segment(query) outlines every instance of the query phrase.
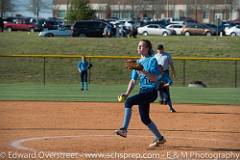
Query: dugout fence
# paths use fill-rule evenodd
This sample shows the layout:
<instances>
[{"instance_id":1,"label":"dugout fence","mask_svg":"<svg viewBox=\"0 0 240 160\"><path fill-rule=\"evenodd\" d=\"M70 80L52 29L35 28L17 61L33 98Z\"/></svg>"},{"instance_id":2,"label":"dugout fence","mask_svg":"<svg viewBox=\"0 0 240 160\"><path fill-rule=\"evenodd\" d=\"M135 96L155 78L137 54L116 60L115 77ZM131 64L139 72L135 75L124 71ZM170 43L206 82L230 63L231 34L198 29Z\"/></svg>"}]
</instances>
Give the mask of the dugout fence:
<instances>
[{"instance_id":1,"label":"dugout fence","mask_svg":"<svg viewBox=\"0 0 240 160\"><path fill-rule=\"evenodd\" d=\"M81 55L13 55L9 56L0 56L0 84L23 83L42 83L43 85L50 84L70 84L79 83L80 79L77 69L78 64L81 59ZM180 57L173 57L177 75L174 81L174 86L185 86L194 81L202 81L209 87L221 87L238 88L240 83L240 71L239 64L240 58L202 58ZM128 83L130 71L127 70L125 66L125 60L131 58L137 58L139 57L119 56L85 56L93 66L89 72L89 79L90 83L105 84L115 84Z\"/></svg>"}]
</instances>

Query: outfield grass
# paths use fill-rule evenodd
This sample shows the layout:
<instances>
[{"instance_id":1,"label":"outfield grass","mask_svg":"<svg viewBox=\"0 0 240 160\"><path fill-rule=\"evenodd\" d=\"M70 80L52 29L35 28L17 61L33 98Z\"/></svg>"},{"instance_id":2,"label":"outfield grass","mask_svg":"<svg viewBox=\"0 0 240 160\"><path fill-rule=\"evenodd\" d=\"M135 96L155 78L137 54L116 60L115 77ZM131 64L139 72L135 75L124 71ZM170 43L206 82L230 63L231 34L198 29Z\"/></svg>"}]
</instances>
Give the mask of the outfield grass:
<instances>
[{"instance_id":1,"label":"outfield grass","mask_svg":"<svg viewBox=\"0 0 240 160\"><path fill-rule=\"evenodd\" d=\"M21 32L5 32L0 34L0 55L29 54L60 54L99 55L136 56L136 47L139 40L146 37L139 36L136 39L132 38L74 38L70 37L66 38L50 38L38 37L37 33ZM164 43L166 50L171 52L173 57L180 57L184 56L189 57L240 57L240 37L218 37L194 36L190 37L178 36L170 36L166 37L158 36L151 36L147 38L152 41L154 49L160 43ZM235 74L235 62L223 61L216 62L212 61L188 61L184 64L184 62L180 60L174 62L177 74L177 78L175 80L175 85L179 86L183 86L193 81L200 80L206 83L210 87L235 87L235 76L240 77L240 65L237 65L237 71ZM42 83L43 79L43 59L1 58L0 61L0 83L16 83L20 82L33 83L31 82ZM95 83L105 82L108 83L120 83L128 81L128 73L124 67L124 62L121 60L106 60L92 59L91 61L94 66L91 72L91 80ZM76 68L79 59L46 59L46 83L78 83L78 74ZM240 83L240 79L239 77L236 81L239 87ZM185 65L186 68L185 73L185 80L183 66Z\"/></svg>"},{"instance_id":2,"label":"outfield grass","mask_svg":"<svg viewBox=\"0 0 240 160\"><path fill-rule=\"evenodd\" d=\"M0 100L53 100L76 101L115 101L117 95L124 90L129 79L129 73L124 66L124 60L102 59L90 59L94 66L91 70L91 81L92 87L88 93L83 93L79 91L78 82L79 84L79 75L76 68L79 59L65 59L61 58L53 59L46 59L45 69L46 69L45 77L47 86L43 86L43 59L7 58L0 57ZM240 85L240 63L225 61L185 61L177 60L175 64L177 74L172 91L172 95L175 102L180 103L198 103L221 104L240 104L239 89L234 89L235 85L235 76L238 88ZM38 33L20 32L5 32L0 34L0 55L31 54L68 54L87 55L136 56L136 47L139 40L147 37L139 36L136 39L132 38L74 38L70 37L66 38L48 38L38 37ZM164 44L167 51L171 52L173 57L224 57L240 58L240 37L213 37L199 36L188 37L180 36L170 36L166 37L158 36L151 36L146 38L151 40L155 49L160 42ZM190 88L186 88L187 84L195 80L200 80L207 84L208 88L200 89ZM184 80L184 64L186 68Z\"/></svg>"},{"instance_id":3,"label":"outfield grass","mask_svg":"<svg viewBox=\"0 0 240 160\"><path fill-rule=\"evenodd\" d=\"M68 54L101 55L132 55L136 56L136 49L138 41L143 38L147 38L152 41L154 49L159 43L163 43L165 46L167 51L171 52L173 56L183 56L206 57L240 57L240 37L220 37L194 36L190 37L178 36L170 36L166 37L158 36L151 36L147 37L139 36L136 39L132 38L74 38L70 37L66 38L50 38L38 37L38 33L22 32L5 32L0 34L0 41L1 55L22 54Z\"/></svg>"},{"instance_id":4,"label":"outfield grass","mask_svg":"<svg viewBox=\"0 0 240 160\"><path fill-rule=\"evenodd\" d=\"M0 82L9 84L20 83L30 83L43 84L44 74L45 73L45 78L46 84L77 84L79 81L79 74L77 70L77 64L79 63L79 59L73 59L55 58L57 59L47 58L44 67L43 64L43 59L25 58L0 58ZM186 86L193 81L201 80L209 87L219 87L226 88L235 87L235 83L239 88L240 84L240 63L236 66L235 61L189 61L175 60L175 67L177 75L174 81L174 86ZM93 65L90 72L90 77L91 83L100 84L117 84L126 83L129 79L129 71L125 68L124 60L120 59L91 59L91 62ZM43 70L45 66L45 72ZM185 67L185 70L182 69Z\"/></svg>"},{"instance_id":5,"label":"outfield grass","mask_svg":"<svg viewBox=\"0 0 240 160\"><path fill-rule=\"evenodd\" d=\"M89 90L84 92L80 91L80 86L76 85L45 85L47 86L39 85L26 84L18 85L6 85L0 84L0 100L30 100L53 101L85 101L108 102L116 102L118 95L126 90L127 84L123 85L98 85L94 84L90 85ZM240 90L232 88L194 88L176 87L172 87L171 92L172 98L174 103L188 103L211 104L240 104ZM135 88L132 94L136 93L138 87Z\"/></svg>"}]
</instances>

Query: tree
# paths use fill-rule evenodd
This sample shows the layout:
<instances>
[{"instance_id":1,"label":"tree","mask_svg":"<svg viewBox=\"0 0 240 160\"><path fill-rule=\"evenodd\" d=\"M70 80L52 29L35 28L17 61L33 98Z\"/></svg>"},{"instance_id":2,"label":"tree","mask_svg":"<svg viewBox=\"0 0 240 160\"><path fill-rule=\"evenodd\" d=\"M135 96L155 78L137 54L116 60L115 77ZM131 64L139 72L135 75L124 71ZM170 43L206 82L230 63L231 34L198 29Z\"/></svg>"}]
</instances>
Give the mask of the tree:
<instances>
[{"instance_id":1,"label":"tree","mask_svg":"<svg viewBox=\"0 0 240 160\"><path fill-rule=\"evenodd\" d=\"M233 9L237 11L238 13L238 17L240 20L240 1L238 0L233 0L232 5Z\"/></svg>"},{"instance_id":2,"label":"tree","mask_svg":"<svg viewBox=\"0 0 240 160\"><path fill-rule=\"evenodd\" d=\"M89 1L87 0L72 0L70 6L69 11L68 9L66 19L71 22L73 22L79 20L85 20L95 18L95 14L94 10L91 9L89 5Z\"/></svg>"},{"instance_id":3,"label":"tree","mask_svg":"<svg viewBox=\"0 0 240 160\"><path fill-rule=\"evenodd\" d=\"M39 14L43 7L44 8L48 8L49 5L45 4L43 0L31 0L27 5L27 7L28 11L32 12L37 19L39 16Z\"/></svg>"},{"instance_id":4,"label":"tree","mask_svg":"<svg viewBox=\"0 0 240 160\"><path fill-rule=\"evenodd\" d=\"M111 18L112 16L112 11L110 5L111 4L107 4L105 12L106 12L105 18Z\"/></svg>"},{"instance_id":5,"label":"tree","mask_svg":"<svg viewBox=\"0 0 240 160\"><path fill-rule=\"evenodd\" d=\"M107 0L106 2L105 0L106 6L104 7L105 13L105 18L107 18L107 19L112 17L112 11L111 7L112 3L112 0Z\"/></svg>"},{"instance_id":6,"label":"tree","mask_svg":"<svg viewBox=\"0 0 240 160\"><path fill-rule=\"evenodd\" d=\"M1 18L3 18L4 17L6 12L8 12L13 11L14 7L14 6L11 0L0 0L0 8Z\"/></svg>"}]
</instances>

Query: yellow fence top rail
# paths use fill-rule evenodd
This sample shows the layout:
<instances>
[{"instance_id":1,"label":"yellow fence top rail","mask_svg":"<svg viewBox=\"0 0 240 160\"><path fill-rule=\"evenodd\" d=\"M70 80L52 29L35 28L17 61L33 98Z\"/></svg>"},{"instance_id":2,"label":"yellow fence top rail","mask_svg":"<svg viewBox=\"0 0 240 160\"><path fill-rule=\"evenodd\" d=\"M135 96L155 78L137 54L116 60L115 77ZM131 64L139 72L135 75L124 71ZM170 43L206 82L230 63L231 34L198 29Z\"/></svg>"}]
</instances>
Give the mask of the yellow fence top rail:
<instances>
[{"instance_id":1,"label":"yellow fence top rail","mask_svg":"<svg viewBox=\"0 0 240 160\"><path fill-rule=\"evenodd\" d=\"M138 56L97 56L79 55L63 55L65 54L59 55L61 54L55 55L50 55L44 54L42 55L0 55L0 57L8 57L25 58L82 58L80 57L85 56L87 58L108 59L135 59L140 57ZM174 60L211 60L228 61L240 61L240 58L223 58L205 57L173 57Z\"/></svg>"}]
</instances>

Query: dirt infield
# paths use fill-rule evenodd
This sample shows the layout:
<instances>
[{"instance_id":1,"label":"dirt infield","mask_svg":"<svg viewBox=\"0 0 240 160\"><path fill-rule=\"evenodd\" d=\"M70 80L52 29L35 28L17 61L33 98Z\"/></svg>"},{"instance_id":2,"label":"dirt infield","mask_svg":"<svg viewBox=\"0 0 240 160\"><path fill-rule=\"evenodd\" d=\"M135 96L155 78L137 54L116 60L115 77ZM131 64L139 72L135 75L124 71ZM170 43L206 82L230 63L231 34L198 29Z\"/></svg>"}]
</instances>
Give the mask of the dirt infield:
<instances>
[{"instance_id":1,"label":"dirt infield","mask_svg":"<svg viewBox=\"0 0 240 160\"><path fill-rule=\"evenodd\" d=\"M167 107L156 103L151 106L151 117L160 129L162 134L166 137L167 141L163 146L148 150L148 145L152 140L152 136L149 130L141 123L138 112L137 107L133 107L133 115L129 127L128 138L123 138L113 135L114 129L120 128L123 117L123 104L119 103L55 102L17 101L0 101L0 159L91 159L180 159L240 159L240 106L216 105L196 105L176 104L175 107L178 113L172 113L168 112Z\"/></svg>"}]
</instances>

